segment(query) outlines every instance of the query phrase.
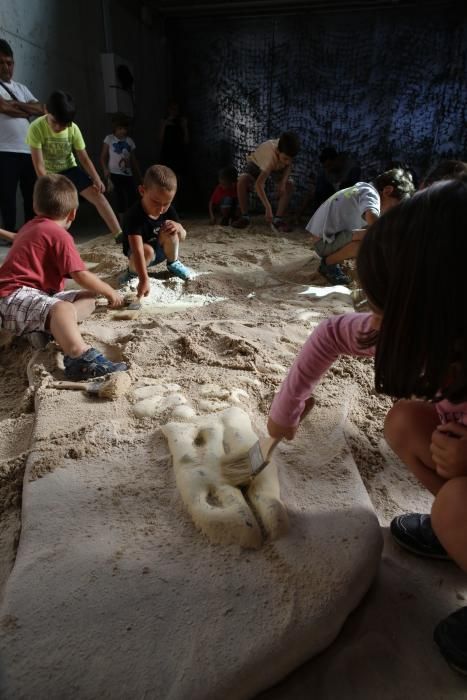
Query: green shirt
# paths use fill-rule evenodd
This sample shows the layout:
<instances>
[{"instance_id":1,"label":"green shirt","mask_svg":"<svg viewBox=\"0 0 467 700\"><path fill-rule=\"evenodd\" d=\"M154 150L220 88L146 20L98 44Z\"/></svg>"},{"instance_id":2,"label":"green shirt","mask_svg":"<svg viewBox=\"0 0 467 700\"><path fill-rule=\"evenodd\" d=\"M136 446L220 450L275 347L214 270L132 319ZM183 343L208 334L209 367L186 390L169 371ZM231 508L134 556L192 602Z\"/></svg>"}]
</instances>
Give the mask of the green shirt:
<instances>
[{"instance_id":1,"label":"green shirt","mask_svg":"<svg viewBox=\"0 0 467 700\"><path fill-rule=\"evenodd\" d=\"M26 138L26 143L33 148L41 149L44 161L45 168L48 173L58 173L73 167L77 165L73 150L80 151L85 149L85 143L79 128L74 122L59 133L55 133L49 126L46 115L38 118L30 124Z\"/></svg>"}]
</instances>

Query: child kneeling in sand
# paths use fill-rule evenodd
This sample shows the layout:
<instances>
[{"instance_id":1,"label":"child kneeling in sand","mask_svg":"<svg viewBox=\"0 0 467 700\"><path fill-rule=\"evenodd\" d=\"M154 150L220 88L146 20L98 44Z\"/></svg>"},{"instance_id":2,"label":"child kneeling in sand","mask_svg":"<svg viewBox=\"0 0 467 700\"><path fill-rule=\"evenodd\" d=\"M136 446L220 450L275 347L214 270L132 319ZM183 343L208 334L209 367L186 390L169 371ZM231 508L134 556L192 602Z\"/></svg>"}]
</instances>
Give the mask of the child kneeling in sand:
<instances>
[{"instance_id":1,"label":"child kneeling in sand","mask_svg":"<svg viewBox=\"0 0 467 700\"><path fill-rule=\"evenodd\" d=\"M94 309L96 295L101 294L107 298L112 308L122 306L123 297L95 275L87 270L67 230L74 220L78 206L78 193L72 182L66 176L51 174L38 178L34 188L33 204L36 217L24 225L14 237L12 247L0 269L0 326L18 336L28 335L33 345L50 333L64 352L65 376L70 379L85 379L127 369L127 364L111 362L84 341L78 328L78 322L90 315ZM64 291L64 278L69 276L87 291Z\"/></svg>"},{"instance_id":2,"label":"child kneeling in sand","mask_svg":"<svg viewBox=\"0 0 467 700\"><path fill-rule=\"evenodd\" d=\"M349 280L338 263L356 257L367 228L362 227L374 223L380 215L414 193L414 185L410 174L402 169L394 169L385 172L375 178L374 183L359 182L352 186L338 191L321 204L306 226L307 231L311 233L316 251L321 258L319 272L332 284L348 284Z\"/></svg>"},{"instance_id":3,"label":"child kneeling in sand","mask_svg":"<svg viewBox=\"0 0 467 700\"><path fill-rule=\"evenodd\" d=\"M391 534L399 545L420 556L455 561L467 574L467 318L459 301L464 296L465 262L467 255L467 178L436 183L397 206L371 226L361 244L357 261L357 271L373 313L352 313L331 317L320 323L306 342L273 401L268 422L268 433L275 438L293 439L301 419L313 405L312 391L322 376L340 355L375 356L375 390L398 399L386 416L384 432L387 442L412 473L435 496L430 514L409 513L395 517L391 524ZM434 638L446 660L455 669L467 674L467 607L462 607L439 623L435 629Z\"/></svg>"},{"instance_id":4,"label":"child kneeling in sand","mask_svg":"<svg viewBox=\"0 0 467 700\"><path fill-rule=\"evenodd\" d=\"M183 280L189 279L193 273L178 260L179 242L186 239L186 231L179 222L177 213L172 203L177 190L177 179L175 173L168 167L161 165L153 165L145 173L143 183L138 189L141 198L126 213L123 220L123 252L128 258L128 269L119 278L119 282L123 284L133 277L139 277L137 292L138 297L147 296L150 290L147 268L166 260L168 271Z\"/></svg>"}]
</instances>

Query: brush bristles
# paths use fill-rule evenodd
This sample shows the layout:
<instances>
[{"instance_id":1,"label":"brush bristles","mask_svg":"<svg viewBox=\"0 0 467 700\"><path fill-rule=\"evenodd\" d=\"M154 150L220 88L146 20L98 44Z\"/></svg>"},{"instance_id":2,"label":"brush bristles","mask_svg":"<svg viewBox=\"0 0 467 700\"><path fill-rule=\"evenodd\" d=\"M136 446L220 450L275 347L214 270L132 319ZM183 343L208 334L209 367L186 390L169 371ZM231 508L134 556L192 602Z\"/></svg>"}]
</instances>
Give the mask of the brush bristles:
<instances>
[{"instance_id":1,"label":"brush bristles","mask_svg":"<svg viewBox=\"0 0 467 700\"><path fill-rule=\"evenodd\" d=\"M225 479L233 486L239 486L249 481L252 477L252 467L249 452L246 455L234 457L233 458L225 457L222 462L222 468Z\"/></svg>"}]
</instances>

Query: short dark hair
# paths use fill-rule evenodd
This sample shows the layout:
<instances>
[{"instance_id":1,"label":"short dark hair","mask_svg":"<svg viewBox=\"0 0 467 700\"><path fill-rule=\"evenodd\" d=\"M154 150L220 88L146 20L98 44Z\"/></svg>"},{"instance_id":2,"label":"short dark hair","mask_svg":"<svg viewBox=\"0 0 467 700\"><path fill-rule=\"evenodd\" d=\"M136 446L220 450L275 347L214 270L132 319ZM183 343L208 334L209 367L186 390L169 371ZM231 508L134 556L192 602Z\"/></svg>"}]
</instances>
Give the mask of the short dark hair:
<instances>
[{"instance_id":1,"label":"short dark hair","mask_svg":"<svg viewBox=\"0 0 467 700\"><path fill-rule=\"evenodd\" d=\"M414 193L415 189L411 173L401 168L394 168L377 176L374 180L375 188L381 193L386 186L393 186L393 191L392 196L400 200L410 197Z\"/></svg>"},{"instance_id":2,"label":"short dark hair","mask_svg":"<svg viewBox=\"0 0 467 700\"><path fill-rule=\"evenodd\" d=\"M130 125L131 121L130 117L122 112L117 112L112 115L111 121L113 130L120 127L128 129Z\"/></svg>"},{"instance_id":3,"label":"short dark hair","mask_svg":"<svg viewBox=\"0 0 467 700\"><path fill-rule=\"evenodd\" d=\"M143 182L143 186L147 188L157 186L169 192L176 192L177 188L177 178L175 173L167 166L156 164L147 169L144 175Z\"/></svg>"},{"instance_id":4,"label":"short dark hair","mask_svg":"<svg viewBox=\"0 0 467 700\"><path fill-rule=\"evenodd\" d=\"M13 57L13 53L12 49L10 45L6 40L2 39L0 39L0 54L11 57Z\"/></svg>"},{"instance_id":5,"label":"short dark hair","mask_svg":"<svg viewBox=\"0 0 467 700\"><path fill-rule=\"evenodd\" d=\"M50 95L46 103L47 112L51 114L60 125L69 126L72 122L76 113L76 106L73 98L70 94L60 90L56 90Z\"/></svg>"},{"instance_id":6,"label":"short dark hair","mask_svg":"<svg viewBox=\"0 0 467 700\"><path fill-rule=\"evenodd\" d=\"M417 397L430 400L446 398L453 402L465 401L467 397L467 317L458 306L465 293L465 260L467 256L467 236L463 235L467 217L467 183L460 180L448 180L431 185L388 211L370 226L361 244L357 260L357 272L371 306L382 312L381 328L376 332L375 383L376 390L397 398Z\"/></svg>"},{"instance_id":7,"label":"short dark hair","mask_svg":"<svg viewBox=\"0 0 467 700\"><path fill-rule=\"evenodd\" d=\"M435 182L448 179L455 179L462 178L467 176L467 163L459 160L443 159L436 165L430 169L423 179L422 184L423 187L427 187Z\"/></svg>"},{"instance_id":8,"label":"short dark hair","mask_svg":"<svg viewBox=\"0 0 467 700\"><path fill-rule=\"evenodd\" d=\"M236 183L238 178L238 173L237 169L233 166L227 166L219 170L218 176L219 180L223 179L227 182L232 183Z\"/></svg>"},{"instance_id":9,"label":"short dark hair","mask_svg":"<svg viewBox=\"0 0 467 700\"><path fill-rule=\"evenodd\" d=\"M38 178L35 184L33 194L33 200L34 210L38 215L42 215L55 220L64 219L70 211L78 208L78 193L74 184L65 176L58 174L48 174Z\"/></svg>"},{"instance_id":10,"label":"short dark hair","mask_svg":"<svg viewBox=\"0 0 467 700\"><path fill-rule=\"evenodd\" d=\"M300 149L300 140L298 136L295 132L287 131L282 133L279 139L278 145L278 149L280 152L293 158L297 155Z\"/></svg>"}]
</instances>

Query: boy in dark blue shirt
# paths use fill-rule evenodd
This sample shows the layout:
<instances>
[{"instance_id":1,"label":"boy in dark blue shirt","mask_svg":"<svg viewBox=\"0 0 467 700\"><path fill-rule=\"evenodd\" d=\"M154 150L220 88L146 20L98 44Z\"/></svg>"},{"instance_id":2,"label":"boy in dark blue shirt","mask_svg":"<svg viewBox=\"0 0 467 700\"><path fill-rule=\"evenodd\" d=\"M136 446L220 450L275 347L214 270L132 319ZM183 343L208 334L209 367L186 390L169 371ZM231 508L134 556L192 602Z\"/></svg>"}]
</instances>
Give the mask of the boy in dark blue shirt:
<instances>
[{"instance_id":1,"label":"boy in dark blue shirt","mask_svg":"<svg viewBox=\"0 0 467 700\"><path fill-rule=\"evenodd\" d=\"M168 167L161 165L153 165L146 172L142 184L138 189L142 198L126 212L123 221L123 252L128 258L128 271L118 280L122 283L135 276L139 278L137 293L138 297L147 296L150 290L147 268L166 260L169 272L184 280L190 279L193 273L178 260L179 242L186 239L186 231L180 223L172 202L177 190L177 181L175 173Z\"/></svg>"}]
</instances>

